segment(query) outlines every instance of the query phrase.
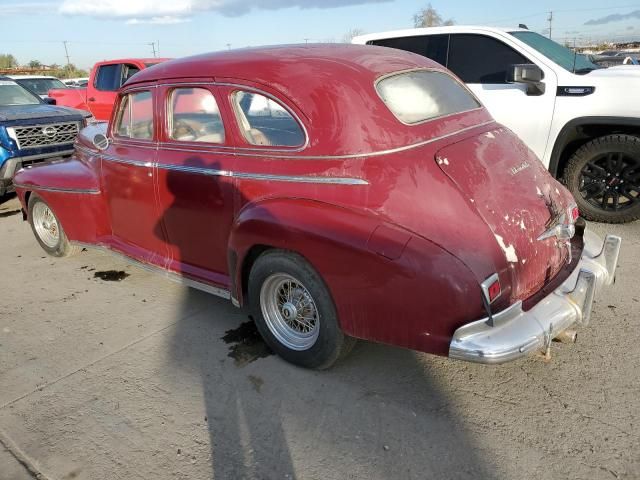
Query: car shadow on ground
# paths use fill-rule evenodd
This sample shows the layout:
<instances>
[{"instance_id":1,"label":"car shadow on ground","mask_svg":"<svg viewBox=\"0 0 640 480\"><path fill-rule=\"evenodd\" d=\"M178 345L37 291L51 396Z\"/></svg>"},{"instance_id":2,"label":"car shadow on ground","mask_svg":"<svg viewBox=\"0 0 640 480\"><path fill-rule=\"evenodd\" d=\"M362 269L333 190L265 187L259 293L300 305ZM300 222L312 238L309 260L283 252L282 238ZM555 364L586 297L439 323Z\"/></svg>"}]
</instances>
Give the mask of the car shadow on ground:
<instances>
[{"instance_id":1,"label":"car shadow on ground","mask_svg":"<svg viewBox=\"0 0 640 480\"><path fill-rule=\"evenodd\" d=\"M478 452L442 384L430 372L430 357L402 349L362 342L346 360L327 371L319 372L295 367L272 355L259 337L246 311L236 309L229 302L187 287L178 315L180 319L169 342L169 363L201 383L204 408L202 415L208 426L211 469L215 479L301 479L311 478L334 479L357 478L377 479L428 478L493 478L493 468ZM178 194L177 184L184 186L184 178L173 180L170 174L167 179L169 190ZM162 216L174 216L181 209L178 198ZM211 177L211 195L218 195L217 177ZM194 157L188 165L195 168L204 164ZM185 258L190 246L176 245ZM242 200L240 192L233 192L233 198Z\"/></svg>"}]
</instances>

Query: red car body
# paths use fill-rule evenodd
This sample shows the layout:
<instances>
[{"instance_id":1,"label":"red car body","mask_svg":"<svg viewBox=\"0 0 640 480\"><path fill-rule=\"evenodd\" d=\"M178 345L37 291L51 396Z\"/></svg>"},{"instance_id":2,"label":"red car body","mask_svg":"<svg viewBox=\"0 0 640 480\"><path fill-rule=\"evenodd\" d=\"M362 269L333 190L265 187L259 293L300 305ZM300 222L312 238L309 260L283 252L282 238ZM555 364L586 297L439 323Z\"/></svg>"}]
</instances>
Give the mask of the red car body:
<instances>
[{"instance_id":1,"label":"red car body","mask_svg":"<svg viewBox=\"0 0 640 480\"><path fill-rule=\"evenodd\" d=\"M108 121L112 113L118 90L135 72L168 60L167 58L130 58L98 62L92 67L88 83L86 88L75 88L53 89L48 92L48 96L56 101L55 104L90 111L95 119L101 121ZM101 71L106 69L113 70L106 73L113 81L111 86L101 86L97 81Z\"/></svg>"},{"instance_id":2,"label":"red car body","mask_svg":"<svg viewBox=\"0 0 640 480\"><path fill-rule=\"evenodd\" d=\"M396 72L423 70L450 73L436 63L417 55L384 48L327 45L262 48L204 55L171 61L137 74L119 93L117 104L130 92L151 91L154 136L144 141L120 137L114 130L115 113L105 133L111 144L101 152L90 142L100 126L88 127L79 136L75 159L22 171L14 179L25 213L34 192L50 205L71 243L100 246L185 279L189 284L232 299L238 306L247 303L247 284L254 260L268 248L298 253L320 274L336 307L341 330L349 336L485 363L501 362L525 354L586 317L591 305L588 298L570 315L563 304L563 321L540 333L538 321L526 313L549 304L549 296L569 284L592 291L612 280L619 244L617 237L608 237L604 244L579 229L573 240L557 231L573 230L576 213L573 198L516 136L495 121L482 106L411 125L399 121L376 92L377 81ZM305 133L304 145L296 147L251 146L242 134L230 98L239 88L276 99L300 124ZM205 145L173 140L168 131L167 97L176 86L206 88L216 97L225 131L225 144ZM506 349L484 347L490 327L497 336L526 332ZM514 323L505 331L497 320L507 315L525 315ZM471 328L463 345L455 333ZM595 281L583 278L582 272L590 269Z\"/></svg>"}]
</instances>

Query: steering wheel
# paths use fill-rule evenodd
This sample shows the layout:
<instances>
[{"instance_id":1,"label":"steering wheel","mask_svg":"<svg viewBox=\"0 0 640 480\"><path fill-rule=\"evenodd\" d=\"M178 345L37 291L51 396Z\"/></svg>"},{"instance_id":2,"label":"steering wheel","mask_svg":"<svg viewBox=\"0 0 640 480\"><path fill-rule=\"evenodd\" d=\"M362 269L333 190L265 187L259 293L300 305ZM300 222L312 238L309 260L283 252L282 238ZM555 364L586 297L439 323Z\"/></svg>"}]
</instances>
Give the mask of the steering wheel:
<instances>
[{"instance_id":1,"label":"steering wheel","mask_svg":"<svg viewBox=\"0 0 640 480\"><path fill-rule=\"evenodd\" d=\"M191 136L195 139L199 136L198 132L188 123L182 120L178 120L174 125L172 135L175 139L187 135Z\"/></svg>"}]
</instances>

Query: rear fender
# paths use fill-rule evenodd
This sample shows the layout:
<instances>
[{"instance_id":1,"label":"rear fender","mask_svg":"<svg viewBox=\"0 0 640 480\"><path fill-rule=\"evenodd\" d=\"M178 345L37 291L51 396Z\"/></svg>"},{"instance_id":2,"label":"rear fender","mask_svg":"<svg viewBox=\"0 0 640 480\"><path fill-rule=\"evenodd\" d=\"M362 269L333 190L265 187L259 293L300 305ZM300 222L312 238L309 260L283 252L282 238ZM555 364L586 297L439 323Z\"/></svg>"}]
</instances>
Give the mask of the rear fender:
<instances>
[{"instance_id":1,"label":"rear fender","mask_svg":"<svg viewBox=\"0 0 640 480\"><path fill-rule=\"evenodd\" d=\"M458 259L433 243L382 222L375 217L315 201L296 199L272 199L249 206L240 213L233 227L229 245L233 296L241 304L249 303L243 288L250 270L242 267L252 258L247 254L256 246L290 250L302 256L319 272L329 291L336 306L342 331L354 337L443 355L447 354L450 340L456 328L483 315L479 285L470 270ZM381 226L384 232L377 238Z\"/></svg>"}]
</instances>

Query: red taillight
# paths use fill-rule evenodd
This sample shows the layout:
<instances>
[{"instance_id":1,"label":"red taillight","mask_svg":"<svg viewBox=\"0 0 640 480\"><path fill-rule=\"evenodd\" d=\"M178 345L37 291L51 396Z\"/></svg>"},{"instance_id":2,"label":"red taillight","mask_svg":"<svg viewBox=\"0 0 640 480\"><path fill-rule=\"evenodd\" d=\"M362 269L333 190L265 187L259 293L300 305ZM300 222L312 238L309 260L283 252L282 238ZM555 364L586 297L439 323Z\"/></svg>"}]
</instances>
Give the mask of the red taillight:
<instances>
[{"instance_id":1,"label":"red taillight","mask_svg":"<svg viewBox=\"0 0 640 480\"><path fill-rule=\"evenodd\" d=\"M493 284L489 286L488 291L489 301L492 302L499 296L501 292L501 288L499 280L496 280Z\"/></svg>"},{"instance_id":2,"label":"red taillight","mask_svg":"<svg viewBox=\"0 0 640 480\"><path fill-rule=\"evenodd\" d=\"M483 293L485 297L489 304L499 297L501 293L501 287L499 279L497 274L493 274L482 283L482 287Z\"/></svg>"},{"instance_id":3,"label":"red taillight","mask_svg":"<svg viewBox=\"0 0 640 480\"><path fill-rule=\"evenodd\" d=\"M579 210L577 206L574 206L571 210L571 215L574 222L578 219L579 215Z\"/></svg>"}]
</instances>

